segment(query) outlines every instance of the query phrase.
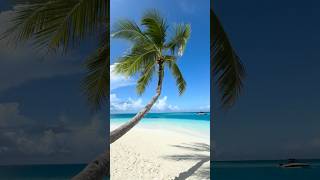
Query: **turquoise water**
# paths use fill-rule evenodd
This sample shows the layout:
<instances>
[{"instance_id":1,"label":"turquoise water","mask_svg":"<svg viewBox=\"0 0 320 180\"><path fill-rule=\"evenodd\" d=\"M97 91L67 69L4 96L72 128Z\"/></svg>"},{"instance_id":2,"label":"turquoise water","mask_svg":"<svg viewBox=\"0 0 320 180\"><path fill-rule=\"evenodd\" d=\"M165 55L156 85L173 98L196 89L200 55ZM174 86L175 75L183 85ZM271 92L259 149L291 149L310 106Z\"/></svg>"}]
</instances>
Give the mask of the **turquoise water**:
<instances>
[{"instance_id":1,"label":"turquoise water","mask_svg":"<svg viewBox=\"0 0 320 180\"><path fill-rule=\"evenodd\" d=\"M85 164L68 164L66 165L20 165L4 166L0 166L0 179L3 180L69 180L75 175L82 170L85 166ZM107 177L106 180L108 180Z\"/></svg>"},{"instance_id":2,"label":"turquoise water","mask_svg":"<svg viewBox=\"0 0 320 180\"><path fill-rule=\"evenodd\" d=\"M210 119L210 113L206 113L205 115L199 115L195 112L172 112L168 113L149 113L145 115L145 118L164 118L188 120L196 120L209 121ZM111 119L118 118L130 118L134 116L136 114L130 113L126 113L128 114L111 114L110 117Z\"/></svg>"},{"instance_id":3,"label":"turquoise water","mask_svg":"<svg viewBox=\"0 0 320 180\"><path fill-rule=\"evenodd\" d=\"M199 115L194 112L179 112L177 113L150 113L145 116L137 126L138 127L148 128L153 129L161 129L179 131L192 133L197 133L205 137L209 137L210 133L210 113L206 113L205 115ZM117 126L126 122L130 120L135 114L111 114L110 117L110 122L111 126Z\"/></svg>"},{"instance_id":4,"label":"turquoise water","mask_svg":"<svg viewBox=\"0 0 320 180\"><path fill-rule=\"evenodd\" d=\"M301 160L301 162L306 162L312 165L308 168L282 168L278 167L278 163L283 163L286 161L249 161L227 162L213 162L211 171L211 175L212 179L217 180L320 180L320 160Z\"/></svg>"}]
</instances>

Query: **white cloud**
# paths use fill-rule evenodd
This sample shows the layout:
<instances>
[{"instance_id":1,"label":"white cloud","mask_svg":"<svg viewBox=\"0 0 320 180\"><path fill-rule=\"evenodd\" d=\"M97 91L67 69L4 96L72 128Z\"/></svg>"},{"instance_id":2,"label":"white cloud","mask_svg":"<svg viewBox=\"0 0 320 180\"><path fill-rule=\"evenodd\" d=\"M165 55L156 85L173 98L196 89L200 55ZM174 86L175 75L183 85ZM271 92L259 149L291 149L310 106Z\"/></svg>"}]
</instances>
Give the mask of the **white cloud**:
<instances>
[{"instance_id":1,"label":"white cloud","mask_svg":"<svg viewBox=\"0 0 320 180\"><path fill-rule=\"evenodd\" d=\"M115 93L111 93L113 94L110 94L110 108L111 112L137 112L143 108L146 104L148 102L142 102L144 101L140 98L136 99L129 98L125 100L120 99ZM170 111L179 111L180 109L178 106L169 104L168 105L167 98L168 100L167 96L163 96L165 97L158 99L158 101L153 105L152 110L153 111L159 112Z\"/></svg>"},{"instance_id":2,"label":"white cloud","mask_svg":"<svg viewBox=\"0 0 320 180\"><path fill-rule=\"evenodd\" d=\"M160 110L161 111L166 109L167 107L167 96L165 96L161 99L162 98L158 99L158 101L154 104L153 108L157 110Z\"/></svg>"},{"instance_id":3,"label":"white cloud","mask_svg":"<svg viewBox=\"0 0 320 180\"><path fill-rule=\"evenodd\" d=\"M170 109L172 111L180 111L180 108L176 105L168 105L168 109Z\"/></svg>"},{"instance_id":4,"label":"white cloud","mask_svg":"<svg viewBox=\"0 0 320 180\"><path fill-rule=\"evenodd\" d=\"M83 124L76 124L66 117L65 118L64 122L67 123L63 125L62 129L59 130L53 127L46 127L44 128L35 124L29 127L29 131L25 128L16 129L8 128L3 128L0 132L0 139L6 141L8 146L0 146L0 155L4 153L16 152L22 155L34 155L38 156L58 154L69 154L76 155L81 157L85 154L91 156L95 156L97 152L92 151L92 147L96 147L97 150L102 152L105 147L107 140L105 136L106 131L105 118L98 116L93 116L87 123ZM57 119L56 124L57 126L60 122ZM16 124L12 122L12 126Z\"/></svg>"},{"instance_id":5,"label":"white cloud","mask_svg":"<svg viewBox=\"0 0 320 180\"><path fill-rule=\"evenodd\" d=\"M135 112L143 108L142 99L140 98L136 100L131 99L133 98L129 98L126 100L122 100L118 98L116 94L112 93L114 94L110 94L110 111L113 112Z\"/></svg>"},{"instance_id":6,"label":"white cloud","mask_svg":"<svg viewBox=\"0 0 320 180\"><path fill-rule=\"evenodd\" d=\"M59 138L59 134L55 134L52 130L45 130L41 135L36 137L32 137L27 134L23 132L12 134L13 136L11 137L15 142L18 149L25 154L38 154L36 153L43 155L43 154L47 155L52 154L56 152L60 152L62 151L59 147L59 141L58 143Z\"/></svg>"},{"instance_id":7,"label":"white cloud","mask_svg":"<svg viewBox=\"0 0 320 180\"><path fill-rule=\"evenodd\" d=\"M154 103L153 110L158 111L177 111L181 109L178 106L169 104L167 102L167 98L168 100L167 96L163 96L165 97L158 99L158 100L155 104Z\"/></svg>"},{"instance_id":8,"label":"white cloud","mask_svg":"<svg viewBox=\"0 0 320 180\"><path fill-rule=\"evenodd\" d=\"M34 157L34 162L42 162L44 163L57 161L58 163L71 162L87 162L99 154L104 151L107 140L106 134L107 132L107 123L104 116L100 115L95 115L87 119L75 121L66 115L57 118L57 120L50 124L44 119L38 122L26 116L20 112L19 103L2 103L0 106L0 157L3 161L0 164L6 162L22 163L18 158ZM52 156L62 157L64 158L56 159ZM93 150L92 147L96 147ZM41 158L37 160L36 158Z\"/></svg>"},{"instance_id":9,"label":"white cloud","mask_svg":"<svg viewBox=\"0 0 320 180\"><path fill-rule=\"evenodd\" d=\"M115 64L111 64L113 65L110 65L110 89L112 90L122 87L129 86L135 84L134 80L132 78L128 77L115 73L114 68L115 70Z\"/></svg>"},{"instance_id":10,"label":"white cloud","mask_svg":"<svg viewBox=\"0 0 320 180\"><path fill-rule=\"evenodd\" d=\"M32 122L25 117L20 114L19 108L19 104L17 103L4 103L0 104L0 128L16 128L30 123Z\"/></svg>"}]
</instances>

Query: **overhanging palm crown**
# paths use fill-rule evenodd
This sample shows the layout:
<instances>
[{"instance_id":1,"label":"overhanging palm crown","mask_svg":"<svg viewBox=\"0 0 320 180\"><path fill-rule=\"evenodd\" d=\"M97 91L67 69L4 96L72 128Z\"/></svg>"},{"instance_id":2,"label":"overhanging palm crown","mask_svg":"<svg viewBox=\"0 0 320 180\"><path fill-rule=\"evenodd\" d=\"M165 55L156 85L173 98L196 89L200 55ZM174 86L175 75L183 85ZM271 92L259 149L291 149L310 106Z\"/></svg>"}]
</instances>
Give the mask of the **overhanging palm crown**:
<instances>
[{"instance_id":1,"label":"overhanging palm crown","mask_svg":"<svg viewBox=\"0 0 320 180\"><path fill-rule=\"evenodd\" d=\"M105 0L12 0L19 5L14 8L12 17L8 19L9 27L6 31L0 34L0 40L9 38L7 42L19 44L25 41L31 42L32 45L41 52L45 51L54 53L62 52L64 54L73 49L78 47L84 41L90 38L96 38L101 40L96 49L92 52L91 56L86 59L86 64L88 72L83 82L84 91L92 108L96 110L100 109L107 101L109 85L109 24L106 22L109 17L109 3Z\"/></svg>"},{"instance_id":2,"label":"overhanging palm crown","mask_svg":"<svg viewBox=\"0 0 320 180\"><path fill-rule=\"evenodd\" d=\"M135 22L128 20L120 20L115 25L112 32L112 37L124 39L130 41L132 44L130 51L118 59L115 68L115 72L129 76L139 74L139 77L136 88L138 94L141 94L145 91L146 87L151 80L158 66L158 73L159 77L164 75L163 68L168 66L176 80L176 82L180 95L184 92L186 87L186 83L177 64L177 58L182 55L184 51L191 32L191 28L189 24L179 24L174 27L174 32L170 38L167 37L167 33L169 27L165 19L162 18L158 12L154 10L150 10L144 14L141 20L141 28Z\"/></svg>"}]
</instances>

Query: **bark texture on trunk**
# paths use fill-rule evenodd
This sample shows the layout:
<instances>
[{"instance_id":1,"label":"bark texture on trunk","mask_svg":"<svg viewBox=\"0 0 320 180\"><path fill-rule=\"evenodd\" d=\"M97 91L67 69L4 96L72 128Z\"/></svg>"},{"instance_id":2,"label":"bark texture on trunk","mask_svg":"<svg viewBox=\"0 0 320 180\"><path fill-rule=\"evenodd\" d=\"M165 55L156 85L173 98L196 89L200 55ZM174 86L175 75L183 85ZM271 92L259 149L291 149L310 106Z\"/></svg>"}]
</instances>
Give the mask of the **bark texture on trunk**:
<instances>
[{"instance_id":1,"label":"bark texture on trunk","mask_svg":"<svg viewBox=\"0 0 320 180\"><path fill-rule=\"evenodd\" d=\"M163 76L163 63L159 63L158 78L158 82L155 96L153 96L153 97L149 103L139 112L128 122L127 122L111 132L110 135L110 144L111 144L117 140L125 134L139 122L143 118L145 114L149 112L151 108L158 99L161 93Z\"/></svg>"},{"instance_id":2,"label":"bark texture on trunk","mask_svg":"<svg viewBox=\"0 0 320 180\"><path fill-rule=\"evenodd\" d=\"M79 174L72 178L72 180L103 180L103 178L107 176L107 177L110 176L110 153L111 152L107 151L106 152L97 157L96 159L88 164L85 169L82 170Z\"/></svg>"}]
</instances>

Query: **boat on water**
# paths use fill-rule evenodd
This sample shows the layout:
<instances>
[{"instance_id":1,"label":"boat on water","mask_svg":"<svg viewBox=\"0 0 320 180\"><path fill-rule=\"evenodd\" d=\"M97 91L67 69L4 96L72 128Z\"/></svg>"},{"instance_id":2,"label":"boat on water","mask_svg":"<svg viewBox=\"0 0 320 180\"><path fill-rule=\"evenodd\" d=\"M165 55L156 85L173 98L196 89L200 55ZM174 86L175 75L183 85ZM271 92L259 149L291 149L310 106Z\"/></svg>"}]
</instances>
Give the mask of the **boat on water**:
<instances>
[{"instance_id":1,"label":"boat on water","mask_svg":"<svg viewBox=\"0 0 320 180\"><path fill-rule=\"evenodd\" d=\"M205 112L197 112L197 115L207 115L207 113Z\"/></svg>"},{"instance_id":2,"label":"boat on water","mask_svg":"<svg viewBox=\"0 0 320 180\"><path fill-rule=\"evenodd\" d=\"M303 168L310 167L310 165L306 163L297 162L295 159L289 159L287 163L281 164L283 163L279 164L280 167L285 168Z\"/></svg>"}]
</instances>

